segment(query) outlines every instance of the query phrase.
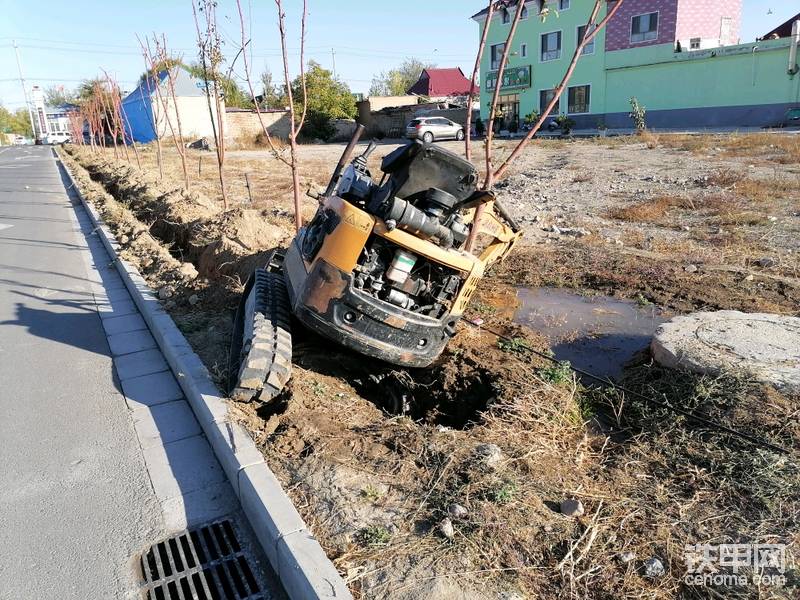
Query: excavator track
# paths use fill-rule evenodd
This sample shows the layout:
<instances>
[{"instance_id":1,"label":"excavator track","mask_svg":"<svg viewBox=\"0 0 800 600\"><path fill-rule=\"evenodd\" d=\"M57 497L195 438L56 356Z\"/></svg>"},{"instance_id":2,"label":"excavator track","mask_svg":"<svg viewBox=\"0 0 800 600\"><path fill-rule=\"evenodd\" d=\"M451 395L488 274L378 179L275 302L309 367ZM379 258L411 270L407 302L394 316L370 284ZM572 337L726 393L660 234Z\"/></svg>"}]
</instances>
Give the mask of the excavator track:
<instances>
[{"instance_id":1,"label":"excavator track","mask_svg":"<svg viewBox=\"0 0 800 600\"><path fill-rule=\"evenodd\" d=\"M253 274L247 283L236 314L229 361L229 394L232 399L244 402L258 401L269 402L281 392L291 377L292 344L291 331L291 319L285 282L281 273L259 268Z\"/></svg>"}]
</instances>

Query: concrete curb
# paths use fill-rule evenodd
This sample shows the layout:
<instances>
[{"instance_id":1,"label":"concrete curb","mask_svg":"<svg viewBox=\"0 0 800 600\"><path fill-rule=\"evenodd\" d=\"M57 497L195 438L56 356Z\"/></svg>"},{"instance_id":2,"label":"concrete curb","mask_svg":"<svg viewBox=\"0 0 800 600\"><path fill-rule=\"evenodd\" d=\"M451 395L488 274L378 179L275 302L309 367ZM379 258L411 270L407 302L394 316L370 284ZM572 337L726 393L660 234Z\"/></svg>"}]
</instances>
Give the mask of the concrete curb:
<instances>
[{"instance_id":1,"label":"concrete curb","mask_svg":"<svg viewBox=\"0 0 800 600\"><path fill-rule=\"evenodd\" d=\"M137 269L119 257L120 246L92 204L83 197L68 167L58 158L103 243L111 256L118 271L181 387L232 487L266 555L289 597L295 600L317 598L348 599L352 596L343 580L283 490L247 431L240 425L228 418L228 407L206 369Z\"/></svg>"}]
</instances>

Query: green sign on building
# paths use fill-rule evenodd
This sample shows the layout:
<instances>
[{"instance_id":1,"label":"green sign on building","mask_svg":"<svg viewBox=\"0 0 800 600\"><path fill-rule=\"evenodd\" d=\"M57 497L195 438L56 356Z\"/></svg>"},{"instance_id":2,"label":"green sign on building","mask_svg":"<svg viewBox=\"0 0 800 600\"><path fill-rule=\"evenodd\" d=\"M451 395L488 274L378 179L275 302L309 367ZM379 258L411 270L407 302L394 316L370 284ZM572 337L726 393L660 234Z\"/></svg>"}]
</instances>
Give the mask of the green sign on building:
<instances>
[{"instance_id":1,"label":"green sign on building","mask_svg":"<svg viewBox=\"0 0 800 600\"><path fill-rule=\"evenodd\" d=\"M501 90L529 88L531 85L531 65L519 65L521 66L508 67L504 72ZM486 74L485 90L489 91L493 91L496 85L498 71L491 71Z\"/></svg>"}]
</instances>

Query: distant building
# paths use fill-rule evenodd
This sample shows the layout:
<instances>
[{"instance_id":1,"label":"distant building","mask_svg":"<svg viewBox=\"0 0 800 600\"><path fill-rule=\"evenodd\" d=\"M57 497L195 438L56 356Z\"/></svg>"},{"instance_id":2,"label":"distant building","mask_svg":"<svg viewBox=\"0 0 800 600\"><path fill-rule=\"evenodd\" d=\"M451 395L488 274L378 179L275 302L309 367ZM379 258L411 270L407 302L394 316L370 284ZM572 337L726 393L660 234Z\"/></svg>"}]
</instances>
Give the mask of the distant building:
<instances>
[{"instance_id":1,"label":"distant building","mask_svg":"<svg viewBox=\"0 0 800 600\"><path fill-rule=\"evenodd\" d=\"M153 76L143 79L134 91L127 95L122 102L127 139L142 143L146 143L159 138L172 136L158 92L159 86L161 95L167 104L169 119L177 133L176 106L180 118L183 137L187 140L204 137L213 138L213 129L218 126L218 116L215 112L213 98L211 103L214 116L213 126L205 88L205 83L202 79L195 77L182 67L173 67L175 71L174 82L176 101L172 99L166 70L160 72L157 77ZM225 109L223 101L222 109L223 119Z\"/></svg>"},{"instance_id":2,"label":"distant building","mask_svg":"<svg viewBox=\"0 0 800 600\"><path fill-rule=\"evenodd\" d=\"M790 37L792 34L793 23L800 20L800 13L799 13L758 39L763 40L776 39Z\"/></svg>"},{"instance_id":3,"label":"distant building","mask_svg":"<svg viewBox=\"0 0 800 600\"><path fill-rule=\"evenodd\" d=\"M410 95L425 96L434 101L441 101L451 97L468 96L472 88L477 94L478 88L472 86L470 80L466 78L460 68L429 68L423 70L418 81L406 92Z\"/></svg>"},{"instance_id":4,"label":"distant building","mask_svg":"<svg viewBox=\"0 0 800 600\"><path fill-rule=\"evenodd\" d=\"M779 122L787 109L800 103L800 78L789 73L790 39L768 40L756 43L738 44L743 0L626 0L608 24L585 49L553 115L568 114L580 128L593 128L601 124L611 128L631 128L629 99L634 96L647 108L647 126L664 128L765 126ZM541 113L553 98L554 86L561 80L584 32L593 3L577 0L538 0L525 2L525 12L517 30L501 86L499 109L504 123L519 122L531 113ZM494 14L481 69L481 109L485 119L516 4L512 4ZM473 15L480 36L486 17L485 10ZM601 10L598 22L615 3L609 0ZM539 17L542 5L551 9L546 20Z\"/></svg>"}]
</instances>

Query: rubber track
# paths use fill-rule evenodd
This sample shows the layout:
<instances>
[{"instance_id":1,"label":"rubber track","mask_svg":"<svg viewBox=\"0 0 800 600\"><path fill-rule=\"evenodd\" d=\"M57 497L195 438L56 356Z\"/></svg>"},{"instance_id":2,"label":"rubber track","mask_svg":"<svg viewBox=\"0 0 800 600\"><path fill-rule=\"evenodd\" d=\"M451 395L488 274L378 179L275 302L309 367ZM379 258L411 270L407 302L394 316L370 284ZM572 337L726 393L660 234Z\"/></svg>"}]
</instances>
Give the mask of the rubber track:
<instances>
[{"instance_id":1,"label":"rubber track","mask_svg":"<svg viewBox=\"0 0 800 600\"><path fill-rule=\"evenodd\" d=\"M252 337L243 340L242 345L237 380L230 394L233 399L245 402L256 400L267 402L271 400L281 392L291 376L292 343L291 334L291 324L288 297L283 276L278 273L272 273L258 268L254 273L250 293L253 297L252 312L247 311L248 298L244 297L240 310L243 314L241 318L252 319Z\"/></svg>"}]
</instances>

